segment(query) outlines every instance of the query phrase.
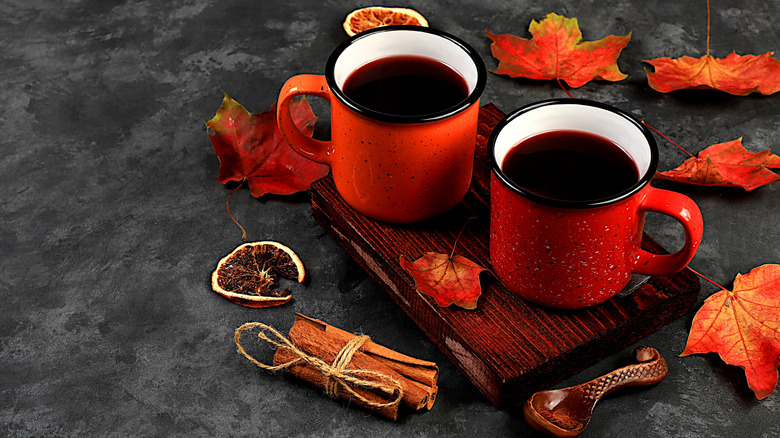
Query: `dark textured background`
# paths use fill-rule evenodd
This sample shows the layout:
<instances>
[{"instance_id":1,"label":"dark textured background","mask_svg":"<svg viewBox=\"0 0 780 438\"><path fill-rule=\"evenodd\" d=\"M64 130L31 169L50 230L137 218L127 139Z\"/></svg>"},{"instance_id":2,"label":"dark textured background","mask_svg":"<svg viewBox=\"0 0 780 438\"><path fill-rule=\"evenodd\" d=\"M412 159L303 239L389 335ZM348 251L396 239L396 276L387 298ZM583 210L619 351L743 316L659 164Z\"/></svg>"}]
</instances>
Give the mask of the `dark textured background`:
<instances>
[{"instance_id":1,"label":"dark textured background","mask_svg":"<svg viewBox=\"0 0 780 438\"><path fill-rule=\"evenodd\" d=\"M203 126L221 104L223 89L254 113L269 109L285 79L296 73L322 73L328 52L346 38L340 24L348 11L367 4L354 1L231 1L177 0L156 2L5 0L0 15L0 200L0 436L462 436L532 436L518 406L495 409L311 218L308 196L252 198L246 188L233 195L231 206L252 240L276 239L296 249L306 265L309 281L294 288L294 302L279 308L254 310L236 306L211 291L209 277L217 261L240 242L240 230L229 220L224 203L231 189L215 181L219 164ZM706 1L465 1L409 0L434 26L467 40L495 68L484 29L526 37L531 19L541 20L550 11L579 19L586 41L634 32L618 63L629 79L616 83L591 83L571 93L612 104L638 115L695 153L709 145L742 137L748 150L780 149L780 96L737 97L715 92L656 93L647 87L642 59L703 54L706 46ZM281 375L265 374L236 353L232 331L246 321L263 321L287 332L297 311L354 331L361 331L402 352L441 364L441 391L434 410L389 422L330 399ZM778 393L758 402L747 387L743 372L710 354L680 358L693 313L641 341L659 349L669 362L669 377L657 387L618 393L602 401L585 436L776 436L780 433ZM780 183L751 192L662 184L695 198L705 217L705 239L691 266L729 288L735 275L762 264L779 262L778 230ZM780 48L777 23L779 0L713 0L711 54L721 57L732 51L759 54ZM565 95L554 81L515 80L490 74L483 99L507 111L532 101ZM681 245L680 227L652 214L646 231L671 250ZM569 386L630 362L631 347L561 383ZM660 138L662 171L678 165L686 156ZM703 281L700 302L718 289ZM327 109L315 101L315 111L327 118Z\"/></svg>"}]
</instances>

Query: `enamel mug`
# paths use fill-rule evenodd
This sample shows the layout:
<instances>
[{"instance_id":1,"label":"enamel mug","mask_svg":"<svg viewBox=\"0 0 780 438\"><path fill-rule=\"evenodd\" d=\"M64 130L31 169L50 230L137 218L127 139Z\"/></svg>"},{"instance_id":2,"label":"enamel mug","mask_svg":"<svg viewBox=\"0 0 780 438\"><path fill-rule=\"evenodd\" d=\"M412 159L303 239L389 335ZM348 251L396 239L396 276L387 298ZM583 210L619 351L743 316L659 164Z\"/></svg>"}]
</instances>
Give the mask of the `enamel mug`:
<instances>
[{"instance_id":1,"label":"enamel mug","mask_svg":"<svg viewBox=\"0 0 780 438\"><path fill-rule=\"evenodd\" d=\"M362 214L381 221L403 223L422 221L436 216L454 207L467 192L472 175L480 96L486 83L486 68L475 50L459 39L442 31L416 26L385 26L360 33L336 48L327 61L324 75L300 75L290 78L280 90L277 118L283 136L293 149L307 158L330 165L336 188L347 204ZM381 112L359 103L344 92L343 87L350 75L363 66L379 59L400 56L424 57L445 64L457 72L465 82L468 96L456 104L433 113L418 115L404 115ZM297 95L314 95L326 99L330 105L331 141L312 139L302 135L290 118L289 101Z\"/></svg>"},{"instance_id":2,"label":"enamel mug","mask_svg":"<svg viewBox=\"0 0 780 438\"><path fill-rule=\"evenodd\" d=\"M602 303L618 293L629 281L632 273L652 275L670 275L684 268L693 257L699 245L703 230L702 216L696 204L689 198L679 193L655 188L650 185L658 164L658 150L654 139L648 129L628 114L616 108L596 102L574 99L557 99L532 104L512 112L495 127L488 141L488 156L491 163L491 190L490 255L495 274L508 289L528 301L554 308L580 308ZM552 199L530 191L510 179L502 168L509 151L530 137L553 130L581 131L603 137L623 149L634 163L638 172L638 181L630 187L600 199L580 200ZM641 249L645 213L649 211L670 215L682 225L686 238L683 248L674 254L658 255Z\"/></svg>"}]
</instances>

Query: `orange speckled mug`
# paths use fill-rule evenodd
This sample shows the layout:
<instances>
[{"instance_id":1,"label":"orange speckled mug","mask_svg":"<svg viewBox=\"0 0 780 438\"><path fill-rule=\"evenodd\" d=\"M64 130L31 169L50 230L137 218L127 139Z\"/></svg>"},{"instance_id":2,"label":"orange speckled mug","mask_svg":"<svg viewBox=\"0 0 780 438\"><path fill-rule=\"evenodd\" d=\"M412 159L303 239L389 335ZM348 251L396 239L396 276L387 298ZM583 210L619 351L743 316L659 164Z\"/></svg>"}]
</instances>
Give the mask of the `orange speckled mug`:
<instances>
[{"instance_id":1,"label":"orange speckled mug","mask_svg":"<svg viewBox=\"0 0 780 438\"><path fill-rule=\"evenodd\" d=\"M350 206L366 216L386 222L403 223L422 221L436 216L454 207L466 193L471 182L478 119L479 99L486 82L485 66L476 51L459 39L441 31L415 26L387 26L360 33L336 48L327 61L325 75L300 75L290 78L283 86L278 99L277 119L282 135L292 148L305 157L331 166L334 182L339 193ZM456 73L464 84L463 98L436 108L418 114L395 112L371 106L344 91L345 84L355 72L371 64L391 58L417 60L442 64ZM330 102L331 141L318 140L302 135L290 117L289 103L297 95L316 95ZM421 85L415 95L426 92L426 85ZM402 93L393 93L394 98Z\"/></svg>"}]
</instances>

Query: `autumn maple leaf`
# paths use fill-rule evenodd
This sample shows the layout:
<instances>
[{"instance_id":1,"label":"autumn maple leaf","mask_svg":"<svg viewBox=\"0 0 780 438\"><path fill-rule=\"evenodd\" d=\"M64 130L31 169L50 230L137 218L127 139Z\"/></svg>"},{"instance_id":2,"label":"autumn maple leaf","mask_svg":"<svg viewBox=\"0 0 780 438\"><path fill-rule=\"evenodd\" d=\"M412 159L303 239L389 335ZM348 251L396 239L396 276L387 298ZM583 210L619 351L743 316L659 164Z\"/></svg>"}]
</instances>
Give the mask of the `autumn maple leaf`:
<instances>
[{"instance_id":1,"label":"autumn maple leaf","mask_svg":"<svg viewBox=\"0 0 780 438\"><path fill-rule=\"evenodd\" d=\"M631 34L624 36L611 35L597 41L583 42L577 19L570 19L551 12L540 22L532 20L529 29L533 39L525 39L510 34L496 35L486 31L488 37L492 40L491 49L493 56L499 60L499 66L493 73L533 79L557 79L565 81L570 87L577 88L592 80L620 81L628 76L621 72L616 62L622 50L630 40Z\"/></svg>"},{"instance_id":2,"label":"autumn maple leaf","mask_svg":"<svg viewBox=\"0 0 780 438\"><path fill-rule=\"evenodd\" d=\"M674 169L656 174L656 178L685 183L707 186L741 187L749 191L770 183L780 181L780 175L770 170L780 168L780 156L772 154L770 150L766 150L759 152L750 152L745 149L740 138L735 140L713 145L701 151L698 156L690 158Z\"/></svg>"},{"instance_id":3,"label":"autumn maple leaf","mask_svg":"<svg viewBox=\"0 0 780 438\"><path fill-rule=\"evenodd\" d=\"M780 264L767 264L756 268L746 275L736 275L733 291L723 290L709 297L694 318L683 356L698 353L718 353L724 362L744 369L748 384L758 399L763 399L773 392L777 384L780 361Z\"/></svg>"},{"instance_id":4,"label":"autumn maple leaf","mask_svg":"<svg viewBox=\"0 0 780 438\"><path fill-rule=\"evenodd\" d=\"M665 93L682 89L713 89L736 95L745 95L756 92L766 95L772 94L780 90L780 61L771 57L775 53L771 51L760 55L739 55L733 52L724 58L715 58L710 55L710 2L707 0L707 27L706 54L699 58L684 56L675 59L664 57L644 61L654 67L654 72L646 71L648 83L654 90Z\"/></svg>"},{"instance_id":5,"label":"autumn maple leaf","mask_svg":"<svg viewBox=\"0 0 780 438\"><path fill-rule=\"evenodd\" d=\"M401 255L400 260L400 266L411 274L415 281L416 289L420 292L432 296L438 305L444 307L454 304L466 309L476 309L478 297L482 294L478 275L485 269L466 258L459 255L449 255L430 252L426 252L421 258L413 262L409 262Z\"/></svg>"},{"instance_id":6,"label":"autumn maple leaf","mask_svg":"<svg viewBox=\"0 0 780 438\"><path fill-rule=\"evenodd\" d=\"M771 57L775 53L771 51L761 55L739 55L734 52L722 59L716 58L708 54L698 58L686 56L675 59L665 57L643 61L654 67L654 72L647 71L648 83L654 90L665 93L676 90L694 88L713 89L736 95L745 95L755 92L767 95L780 91L780 61Z\"/></svg>"},{"instance_id":7,"label":"autumn maple leaf","mask_svg":"<svg viewBox=\"0 0 780 438\"><path fill-rule=\"evenodd\" d=\"M255 114L251 114L240 104L225 94L222 104L214 117L206 123L209 130L209 136L220 162L219 174L216 179L223 184L229 181L247 181L253 196L259 197L267 193L285 195L307 190L312 182L328 174L328 166L308 160L292 150L282 137L276 121L276 104L274 103L269 111ZM307 135L311 136L316 118L308 102L303 99L291 103L290 110L296 125Z\"/></svg>"}]
</instances>

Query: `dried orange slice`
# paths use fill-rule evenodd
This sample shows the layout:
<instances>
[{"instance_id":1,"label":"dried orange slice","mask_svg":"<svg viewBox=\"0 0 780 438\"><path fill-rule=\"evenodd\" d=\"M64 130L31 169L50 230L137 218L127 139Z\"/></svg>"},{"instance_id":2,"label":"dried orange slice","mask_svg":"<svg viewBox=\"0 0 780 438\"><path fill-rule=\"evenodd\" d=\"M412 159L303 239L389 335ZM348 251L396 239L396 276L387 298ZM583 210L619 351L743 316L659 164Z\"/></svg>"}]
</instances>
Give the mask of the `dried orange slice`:
<instances>
[{"instance_id":1,"label":"dried orange slice","mask_svg":"<svg viewBox=\"0 0 780 438\"><path fill-rule=\"evenodd\" d=\"M376 6L358 9L350 13L344 21L343 26L347 34L351 36L366 30L382 26L391 25L414 25L428 27L428 22L420 13L414 10L406 8L396 8Z\"/></svg>"},{"instance_id":2,"label":"dried orange slice","mask_svg":"<svg viewBox=\"0 0 780 438\"><path fill-rule=\"evenodd\" d=\"M291 298L290 291L286 289L279 291L271 289L276 285L277 276L293 279L300 283L304 281L305 271L302 262L294 252L286 246L274 241L245 242L220 260L212 276L212 287L214 291L233 302L247 307L258 308L276 306L288 302Z\"/></svg>"}]
</instances>

